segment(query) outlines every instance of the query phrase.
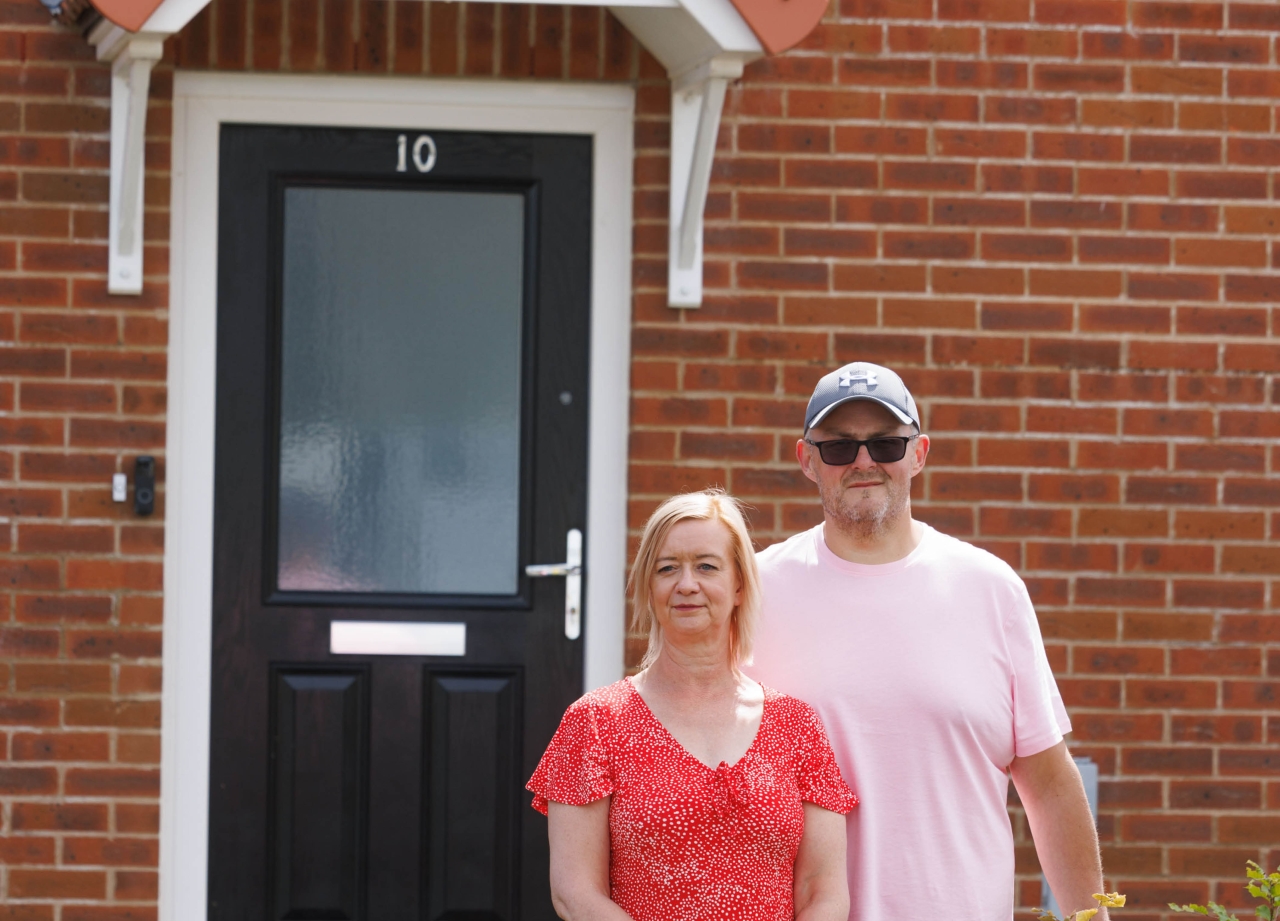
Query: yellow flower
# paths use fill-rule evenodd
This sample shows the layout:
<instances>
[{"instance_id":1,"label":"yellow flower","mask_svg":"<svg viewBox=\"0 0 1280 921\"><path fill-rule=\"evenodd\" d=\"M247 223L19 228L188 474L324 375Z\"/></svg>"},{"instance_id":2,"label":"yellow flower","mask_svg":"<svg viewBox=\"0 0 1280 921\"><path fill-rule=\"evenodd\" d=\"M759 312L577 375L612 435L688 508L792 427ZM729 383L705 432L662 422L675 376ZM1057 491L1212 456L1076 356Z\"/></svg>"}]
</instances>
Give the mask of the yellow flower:
<instances>
[{"instance_id":1,"label":"yellow flower","mask_svg":"<svg viewBox=\"0 0 1280 921\"><path fill-rule=\"evenodd\" d=\"M1091 918L1098 913L1098 909L1087 909L1076 912L1071 921L1090 921Z\"/></svg>"},{"instance_id":2,"label":"yellow flower","mask_svg":"<svg viewBox=\"0 0 1280 921\"><path fill-rule=\"evenodd\" d=\"M1108 907L1123 907L1126 902L1126 896L1117 892L1118 893L1100 894L1094 894L1093 898L1103 906Z\"/></svg>"}]
</instances>

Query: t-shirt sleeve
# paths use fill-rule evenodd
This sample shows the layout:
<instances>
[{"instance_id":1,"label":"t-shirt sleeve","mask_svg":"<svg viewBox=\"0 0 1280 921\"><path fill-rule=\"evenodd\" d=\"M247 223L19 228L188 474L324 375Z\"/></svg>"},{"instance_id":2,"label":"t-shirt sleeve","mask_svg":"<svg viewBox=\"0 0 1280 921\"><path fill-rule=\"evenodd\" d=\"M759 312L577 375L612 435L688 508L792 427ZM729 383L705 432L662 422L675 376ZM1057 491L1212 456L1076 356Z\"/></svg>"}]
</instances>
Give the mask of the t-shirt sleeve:
<instances>
[{"instance_id":1,"label":"t-shirt sleeve","mask_svg":"<svg viewBox=\"0 0 1280 921\"><path fill-rule=\"evenodd\" d=\"M608 715L605 707L580 699L568 709L526 788L534 793L533 808L545 815L548 811L548 800L571 805L583 805L612 794L614 790L614 781L608 743Z\"/></svg>"},{"instance_id":2,"label":"t-shirt sleeve","mask_svg":"<svg viewBox=\"0 0 1280 921\"><path fill-rule=\"evenodd\" d=\"M1035 612L1025 585L1016 576L1009 610L1005 619L1007 640L1012 666L1012 692L1014 713L1015 757L1026 757L1043 751L1058 743L1071 729L1071 724L1049 664Z\"/></svg>"},{"instance_id":3,"label":"t-shirt sleeve","mask_svg":"<svg viewBox=\"0 0 1280 921\"><path fill-rule=\"evenodd\" d=\"M797 747L801 753L797 766L797 783L802 800L840 814L848 814L858 803L858 798L844 781L820 718L813 709L803 704L802 711L801 745Z\"/></svg>"}]
</instances>

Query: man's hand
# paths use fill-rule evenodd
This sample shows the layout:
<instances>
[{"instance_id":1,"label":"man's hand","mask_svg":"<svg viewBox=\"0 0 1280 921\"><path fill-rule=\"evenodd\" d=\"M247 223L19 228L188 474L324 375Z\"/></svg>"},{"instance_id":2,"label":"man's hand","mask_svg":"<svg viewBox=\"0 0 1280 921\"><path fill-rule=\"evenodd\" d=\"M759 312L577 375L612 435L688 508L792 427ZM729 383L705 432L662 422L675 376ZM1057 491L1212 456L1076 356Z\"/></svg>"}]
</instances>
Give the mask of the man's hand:
<instances>
[{"instance_id":1,"label":"man's hand","mask_svg":"<svg viewBox=\"0 0 1280 921\"><path fill-rule=\"evenodd\" d=\"M1026 813L1042 869L1065 917L1083 909L1098 907L1091 895L1104 892L1102 871L1097 835L1080 775L1063 741L1048 749L1027 757L1015 758L1010 767L1010 773ZM1107 910L1102 908L1094 921L1107 921Z\"/></svg>"}]
</instances>

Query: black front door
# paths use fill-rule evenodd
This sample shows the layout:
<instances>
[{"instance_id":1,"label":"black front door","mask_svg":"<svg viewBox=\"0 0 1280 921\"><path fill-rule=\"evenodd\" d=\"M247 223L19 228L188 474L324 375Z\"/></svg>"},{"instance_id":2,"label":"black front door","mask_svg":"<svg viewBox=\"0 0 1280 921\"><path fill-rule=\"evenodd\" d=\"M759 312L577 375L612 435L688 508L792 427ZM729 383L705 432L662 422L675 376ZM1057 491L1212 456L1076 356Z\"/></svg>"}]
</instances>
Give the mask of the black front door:
<instances>
[{"instance_id":1,"label":"black front door","mask_svg":"<svg viewBox=\"0 0 1280 921\"><path fill-rule=\"evenodd\" d=\"M529 579L526 565L564 561L568 533L585 525L591 141L583 137L224 125L220 153L214 601L209 878L209 918L281 921L551 919L545 822L530 809L523 787L565 708L583 689L582 643L566 610L566 578Z\"/></svg>"}]
</instances>

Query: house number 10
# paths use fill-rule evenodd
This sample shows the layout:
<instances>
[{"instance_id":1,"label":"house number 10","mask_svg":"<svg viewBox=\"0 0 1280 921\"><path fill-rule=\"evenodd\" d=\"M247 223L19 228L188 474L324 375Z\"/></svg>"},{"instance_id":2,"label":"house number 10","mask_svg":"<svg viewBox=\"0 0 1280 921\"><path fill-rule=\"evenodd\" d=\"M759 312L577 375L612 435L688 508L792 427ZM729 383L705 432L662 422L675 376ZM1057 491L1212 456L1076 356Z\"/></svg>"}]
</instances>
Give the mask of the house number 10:
<instances>
[{"instance_id":1,"label":"house number 10","mask_svg":"<svg viewBox=\"0 0 1280 921\"><path fill-rule=\"evenodd\" d=\"M412 146L411 153L412 162L418 172L424 173L430 172L436 164L437 152L435 143L431 136L423 134L417 137ZM398 158L396 172L407 172L407 157L410 152L408 146L406 135L400 134L397 140Z\"/></svg>"}]
</instances>

